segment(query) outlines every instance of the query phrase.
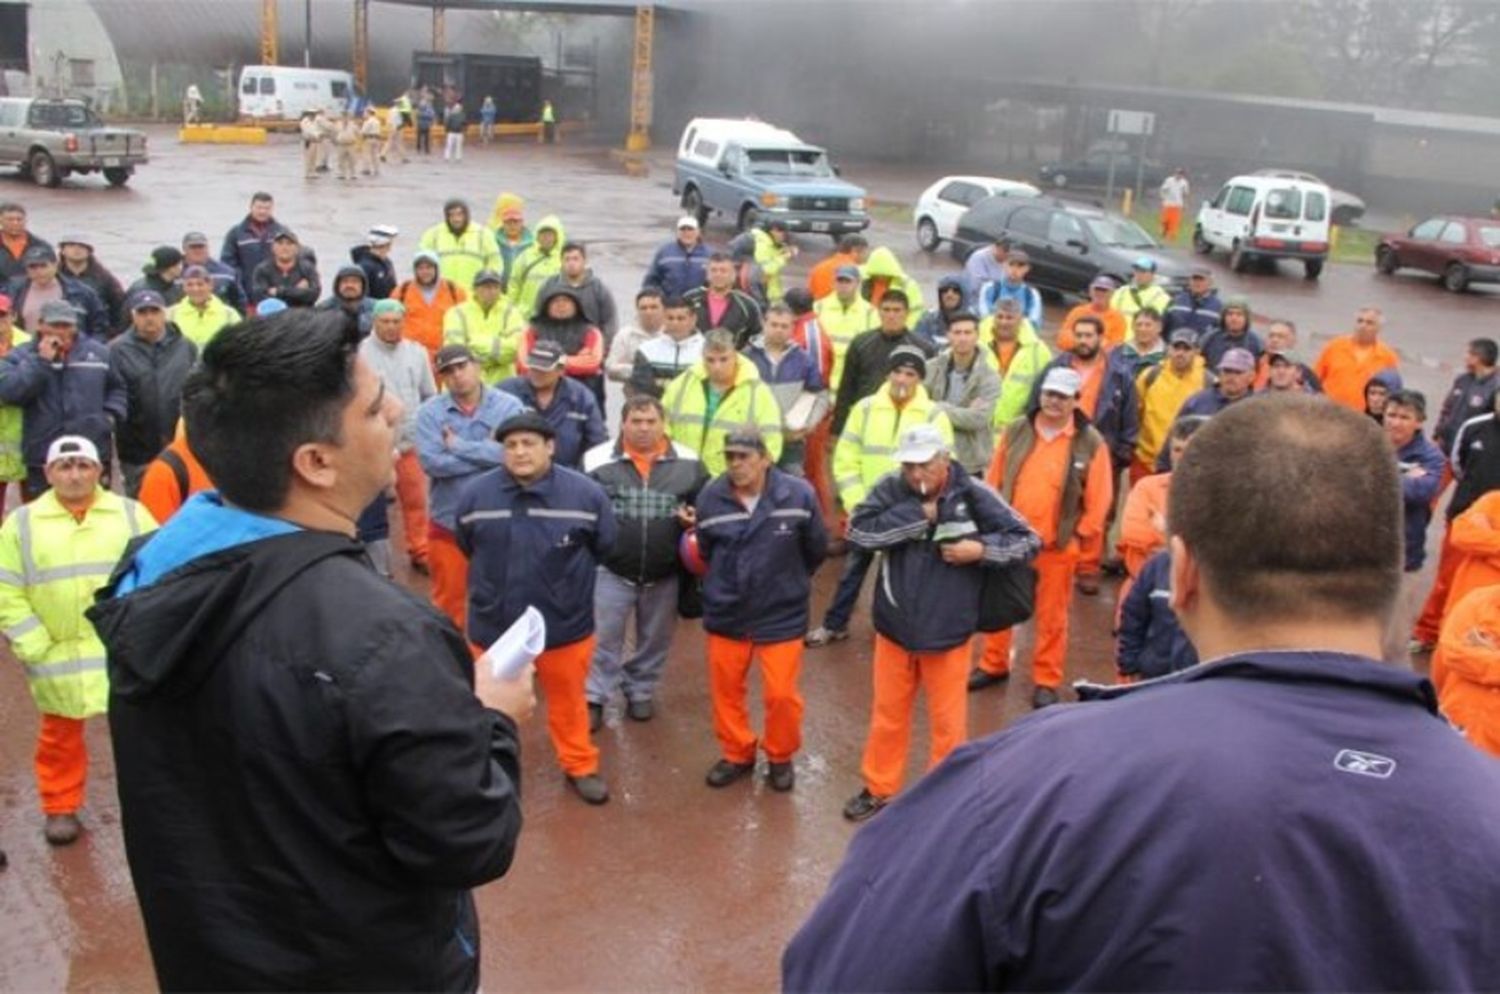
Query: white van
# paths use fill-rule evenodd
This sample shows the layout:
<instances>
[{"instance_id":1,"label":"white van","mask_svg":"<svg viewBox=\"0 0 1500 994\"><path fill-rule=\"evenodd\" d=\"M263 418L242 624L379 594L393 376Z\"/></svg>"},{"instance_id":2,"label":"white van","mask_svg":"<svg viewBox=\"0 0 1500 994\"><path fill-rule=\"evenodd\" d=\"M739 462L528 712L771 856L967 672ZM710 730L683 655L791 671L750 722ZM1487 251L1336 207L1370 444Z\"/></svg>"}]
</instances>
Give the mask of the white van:
<instances>
[{"instance_id":1,"label":"white van","mask_svg":"<svg viewBox=\"0 0 1500 994\"><path fill-rule=\"evenodd\" d=\"M1329 251L1331 191L1324 183L1282 176L1242 175L1228 180L1213 199L1200 208L1193 233L1194 249L1205 255L1218 248L1229 253L1231 269L1243 272L1260 259L1302 259L1307 280L1316 280L1321 273Z\"/></svg>"},{"instance_id":2,"label":"white van","mask_svg":"<svg viewBox=\"0 0 1500 994\"><path fill-rule=\"evenodd\" d=\"M332 113L341 113L346 110L355 91L353 76L349 71L282 66L247 66L242 70L238 90L238 117L260 120L297 120L306 111L326 110Z\"/></svg>"}]
</instances>

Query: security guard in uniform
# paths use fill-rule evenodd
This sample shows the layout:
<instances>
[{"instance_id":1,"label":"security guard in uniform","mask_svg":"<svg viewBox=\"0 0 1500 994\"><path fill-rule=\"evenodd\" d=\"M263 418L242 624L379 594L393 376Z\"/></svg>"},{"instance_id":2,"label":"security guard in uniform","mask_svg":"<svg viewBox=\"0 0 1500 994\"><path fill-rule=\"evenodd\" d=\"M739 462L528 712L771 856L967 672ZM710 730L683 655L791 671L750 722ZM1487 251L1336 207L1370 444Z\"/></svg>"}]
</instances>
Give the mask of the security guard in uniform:
<instances>
[{"instance_id":1,"label":"security guard in uniform","mask_svg":"<svg viewBox=\"0 0 1500 994\"><path fill-rule=\"evenodd\" d=\"M88 758L84 738L84 719L106 712L109 690L104 647L83 612L93 604L95 591L104 586L130 540L157 527L146 508L99 486L102 466L96 445L80 435L61 435L47 451L45 472L50 488L31 503L14 511L0 528L0 627L26 671L30 691L43 717L35 757L35 771L45 819L44 836L53 846L74 843L82 830L77 814L84 800Z\"/></svg>"}]
</instances>

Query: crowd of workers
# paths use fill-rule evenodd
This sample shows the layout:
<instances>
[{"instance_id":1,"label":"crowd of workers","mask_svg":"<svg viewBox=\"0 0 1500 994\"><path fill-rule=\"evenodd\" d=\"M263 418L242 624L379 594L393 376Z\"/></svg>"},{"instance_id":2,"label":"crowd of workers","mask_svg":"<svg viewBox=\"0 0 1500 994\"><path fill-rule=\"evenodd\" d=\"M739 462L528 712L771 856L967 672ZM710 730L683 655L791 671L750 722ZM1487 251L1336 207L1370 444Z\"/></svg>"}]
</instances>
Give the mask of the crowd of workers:
<instances>
[{"instance_id":1,"label":"crowd of workers","mask_svg":"<svg viewBox=\"0 0 1500 994\"><path fill-rule=\"evenodd\" d=\"M762 752L771 789L794 789L804 707L797 680L805 651L846 639L872 566L873 701L858 790L842 809L851 822L875 816L902 790L918 691L927 699L930 768L965 741L968 697L1011 678L1015 619L1033 616L1033 708L1060 703L1067 678L1070 603L1118 575L1117 668L1121 685L1193 669L1201 654L1180 623L1167 511L1176 466L1213 418L1272 396L1314 397L1379 422L1402 494L1405 579L1383 635L1386 660L1409 667L1412 652L1435 650L1431 669L1447 716L1481 747L1500 754L1500 585L1500 437L1496 342L1471 340L1458 378L1429 424L1427 399L1401 384L1399 355L1381 340L1381 313L1369 308L1313 358L1290 319L1257 324L1247 300L1219 298L1209 268L1195 266L1185 287L1163 287L1145 255L1124 287L1100 277L1049 337L1027 254L1004 243L984 246L934 288L932 307L891 250L850 235L797 286L785 271L798 250L775 220L714 248L686 215L650 260L627 315L556 216L528 223L522 198L501 193L487 222L456 198L416 241L409 273L397 272L395 227L373 225L325 287L318 255L275 215L273 196L257 192L214 258L201 231L153 250L141 277L124 288L82 234L41 238L18 203L0 204L0 480L20 490L0 532L0 622L44 716L34 764L49 843L76 841L87 771L82 722L124 701L134 726L170 711L185 631L90 607L105 584L124 603L161 588L186 562L295 530L275 517L277 476L236 478L231 463L286 441L238 424L233 458L184 409L276 422L272 412L198 371L245 362L254 327L345 328L373 392L360 416L389 421L394 474L373 441L355 466L305 445L280 475L358 474L381 495L355 509L360 545L333 543L320 556L365 555L387 577L396 554L431 579L431 600L475 659L532 606L546 619L546 648L536 662L550 738L569 786L590 805L609 801L593 736L619 697L628 720L648 722L679 618L703 619L718 756L705 780L720 789L753 774ZM1418 613L1426 531L1444 490L1454 481L1435 583ZM818 625L811 622L811 578L828 556L842 557L836 593ZM167 894L141 894L153 942L180 922ZM120 761L122 798L153 779L145 753ZM753 663L763 678L764 730L753 728L745 685ZM298 360L298 341L266 331L287 352L250 394ZM170 527L141 547L140 537L188 512L211 539ZM617 435L606 431L611 390L624 394ZM142 637L166 643L161 662L140 658ZM391 549L390 505L401 518L401 552Z\"/></svg>"}]
</instances>

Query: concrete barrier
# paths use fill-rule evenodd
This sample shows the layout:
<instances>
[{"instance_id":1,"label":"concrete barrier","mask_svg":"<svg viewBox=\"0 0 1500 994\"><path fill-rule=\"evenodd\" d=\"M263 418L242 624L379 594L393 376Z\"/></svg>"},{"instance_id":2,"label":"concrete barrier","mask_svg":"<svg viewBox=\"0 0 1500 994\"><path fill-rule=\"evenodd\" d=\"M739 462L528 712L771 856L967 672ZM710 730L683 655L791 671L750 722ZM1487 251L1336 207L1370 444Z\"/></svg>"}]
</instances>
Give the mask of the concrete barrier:
<instances>
[{"instance_id":1,"label":"concrete barrier","mask_svg":"<svg viewBox=\"0 0 1500 994\"><path fill-rule=\"evenodd\" d=\"M191 125L182 127L179 132L179 141L183 143L198 143L260 145L267 144L267 130L262 127L235 125Z\"/></svg>"}]
</instances>

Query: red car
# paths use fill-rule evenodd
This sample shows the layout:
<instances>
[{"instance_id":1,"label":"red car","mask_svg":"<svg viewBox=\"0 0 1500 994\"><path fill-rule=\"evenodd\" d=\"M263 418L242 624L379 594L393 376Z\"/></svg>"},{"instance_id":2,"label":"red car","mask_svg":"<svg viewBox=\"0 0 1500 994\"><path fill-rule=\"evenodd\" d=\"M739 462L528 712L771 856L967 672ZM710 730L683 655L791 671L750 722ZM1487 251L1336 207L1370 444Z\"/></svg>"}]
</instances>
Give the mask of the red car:
<instances>
[{"instance_id":1,"label":"red car","mask_svg":"<svg viewBox=\"0 0 1500 994\"><path fill-rule=\"evenodd\" d=\"M1381 273L1389 275L1404 267L1420 269L1440 276L1445 287L1454 292L1461 292L1471 283L1500 283L1500 219L1454 216L1438 216L1423 221L1404 234L1389 234L1382 237L1375 251L1376 266Z\"/></svg>"}]
</instances>

